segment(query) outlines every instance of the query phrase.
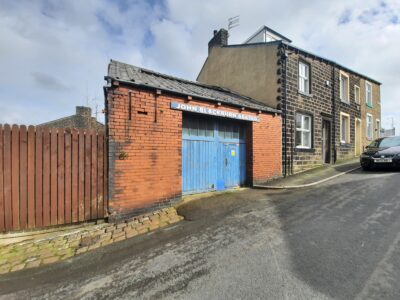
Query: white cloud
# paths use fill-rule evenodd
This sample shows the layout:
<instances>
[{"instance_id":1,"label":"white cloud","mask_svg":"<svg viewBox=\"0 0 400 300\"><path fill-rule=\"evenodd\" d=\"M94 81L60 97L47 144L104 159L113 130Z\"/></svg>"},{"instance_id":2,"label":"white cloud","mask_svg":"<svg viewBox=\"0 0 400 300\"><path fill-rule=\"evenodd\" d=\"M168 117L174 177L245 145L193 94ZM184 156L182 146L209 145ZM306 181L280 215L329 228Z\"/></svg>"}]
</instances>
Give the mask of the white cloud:
<instances>
[{"instance_id":1,"label":"white cloud","mask_svg":"<svg viewBox=\"0 0 400 300\"><path fill-rule=\"evenodd\" d=\"M240 15L240 26L231 31L230 44L241 43L256 30L264 24L291 38L295 45L329 58L382 82L382 96L383 126L389 126L393 116L400 131L400 109L397 98L400 92L398 83L400 64L398 52L400 44L400 5L398 1L355 0L351 1L284 0L280 1L245 0L197 1L178 0L152 1L74 1L9 1L0 2L0 65L3 70L0 74L0 122L38 123L73 113L75 105L85 104L87 98L94 98L103 105L103 77L106 73L107 63L112 58L190 79L195 79L207 55L207 45L213 30L226 26L228 17Z\"/></svg>"}]
</instances>

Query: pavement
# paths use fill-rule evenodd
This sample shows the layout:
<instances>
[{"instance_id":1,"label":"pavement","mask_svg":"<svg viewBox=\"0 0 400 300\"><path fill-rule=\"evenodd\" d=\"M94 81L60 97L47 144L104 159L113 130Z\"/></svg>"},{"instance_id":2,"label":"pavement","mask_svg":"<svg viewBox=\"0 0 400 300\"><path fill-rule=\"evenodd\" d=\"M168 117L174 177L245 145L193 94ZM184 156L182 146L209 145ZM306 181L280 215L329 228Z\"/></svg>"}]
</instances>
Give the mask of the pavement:
<instances>
[{"instance_id":1,"label":"pavement","mask_svg":"<svg viewBox=\"0 0 400 300\"><path fill-rule=\"evenodd\" d=\"M187 219L174 226L108 246L56 264L0 276L0 299L199 299L400 299L400 291L400 172L390 171L367 171L357 170L313 187L287 190L248 189L184 203L178 210Z\"/></svg>"},{"instance_id":2,"label":"pavement","mask_svg":"<svg viewBox=\"0 0 400 300\"><path fill-rule=\"evenodd\" d=\"M304 187L318 184L337 177L360 168L360 163L358 158L348 160L332 165L329 164L306 171L297 174L282 178L275 179L271 181L264 183L256 185L255 187L262 188L293 188Z\"/></svg>"}]
</instances>

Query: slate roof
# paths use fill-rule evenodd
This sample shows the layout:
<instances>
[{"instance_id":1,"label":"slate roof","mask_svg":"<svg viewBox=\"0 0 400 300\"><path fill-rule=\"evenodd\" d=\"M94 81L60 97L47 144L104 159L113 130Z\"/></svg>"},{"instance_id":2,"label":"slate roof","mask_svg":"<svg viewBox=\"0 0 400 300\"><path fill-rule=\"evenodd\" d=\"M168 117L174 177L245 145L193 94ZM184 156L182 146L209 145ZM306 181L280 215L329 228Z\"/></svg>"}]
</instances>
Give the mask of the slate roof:
<instances>
[{"instance_id":1,"label":"slate roof","mask_svg":"<svg viewBox=\"0 0 400 300\"><path fill-rule=\"evenodd\" d=\"M280 113L280 111L274 108L269 107L263 103L253 99L236 93L221 87L212 86L167 75L135 66L120 62L115 60L111 60L108 67L108 76L105 77L138 86L158 89L169 92L185 95L235 106L248 108L267 112Z\"/></svg>"}]
</instances>

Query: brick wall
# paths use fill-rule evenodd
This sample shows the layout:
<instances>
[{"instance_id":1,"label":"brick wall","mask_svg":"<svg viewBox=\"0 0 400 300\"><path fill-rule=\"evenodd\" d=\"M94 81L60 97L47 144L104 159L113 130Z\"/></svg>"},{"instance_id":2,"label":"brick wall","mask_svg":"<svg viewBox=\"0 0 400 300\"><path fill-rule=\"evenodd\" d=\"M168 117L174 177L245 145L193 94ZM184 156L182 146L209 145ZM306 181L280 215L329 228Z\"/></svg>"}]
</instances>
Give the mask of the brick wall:
<instances>
[{"instance_id":1,"label":"brick wall","mask_svg":"<svg viewBox=\"0 0 400 300\"><path fill-rule=\"evenodd\" d=\"M282 153L282 132L281 115L276 116L268 114L264 114L259 117L261 118L260 122L253 122L250 127L251 129L251 141L249 149L250 155L250 160L248 163L248 168L251 172L250 176L253 184L267 181L273 178L282 177L282 165L281 161Z\"/></svg>"},{"instance_id":2,"label":"brick wall","mask_svg":"<svg viewBox=\"0 0 400 300\"><path fill-rule=\"evenodd\" d=\"M108 93L108 117L109 151L110 164L109 169L110 179L110 209L113 214L120 214L126 212L140 212L167 205L181 196L181 157L182 113L169 108L171 98L161 95L156 95L155 92L119 87Z\"/></svg>"},{"instance_id":3,"label":"brick wall","mask_svg":"<svg viewBox=\"0 0 400 300\"><path fill-rule=\"evenodd\" d=\"M137 214L163 206L167 206L180 199L182 191L181 164L182 130L182 111L170 109L170 102L188 102L192 105L198 105L215 108L217 104L198 100L189 100L183 97L164 94L158 95L153 91L120 85L109 89L107 96L107 111L109 146L109 168L110 198L109 202L111 213L114 217L126 214ZM281 175L281 117L247 110L242 111L238 108L222 105L218 109L258 116L262 121L248 126L254 130L248 143L250 149L254 149L254 155L249 155L248 166L248 179L260 181Z\"/></svg>"}]
</instances>

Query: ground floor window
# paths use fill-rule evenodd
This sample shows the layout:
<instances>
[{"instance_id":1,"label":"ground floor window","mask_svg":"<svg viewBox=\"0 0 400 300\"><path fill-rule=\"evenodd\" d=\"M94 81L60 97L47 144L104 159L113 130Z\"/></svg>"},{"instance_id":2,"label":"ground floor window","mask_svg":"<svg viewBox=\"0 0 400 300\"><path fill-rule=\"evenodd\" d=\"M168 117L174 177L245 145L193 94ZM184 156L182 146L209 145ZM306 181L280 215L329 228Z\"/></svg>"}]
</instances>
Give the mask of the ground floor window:
<instances>
[{"instance_id":1,"label":"ground floor window","mask_svg":"<svg viewBox=\"0 0 400 300\"><path fill-rule=\"evenodd\" d=\"M341 143L350 143L350 118L349 114L343 113L341 111L340 115L341 139Z\"/></svg>"},{"instance_id":2,"label":"ground floor window","mask_svg":"<svg viewBox=\"0 0 400 300\"><path fill-rule=\"evenodd\" d=\"M296 113L296 136L295 138L296 148L310 149L312 146L312 117L309 115L300 113Z\"/></svg>"},{"instance_id":3,"label":"ground floor window","mask_svg":"<svg viewBox=\"0 0 400 300\"><path fill-rule=\"evenodd\" d=\"M367 114L366 121L366 132L367 130L366 134L368 139L372 140L373 138L373 123L372 116L371 114Z\"/></svg>"}]
</instances>

